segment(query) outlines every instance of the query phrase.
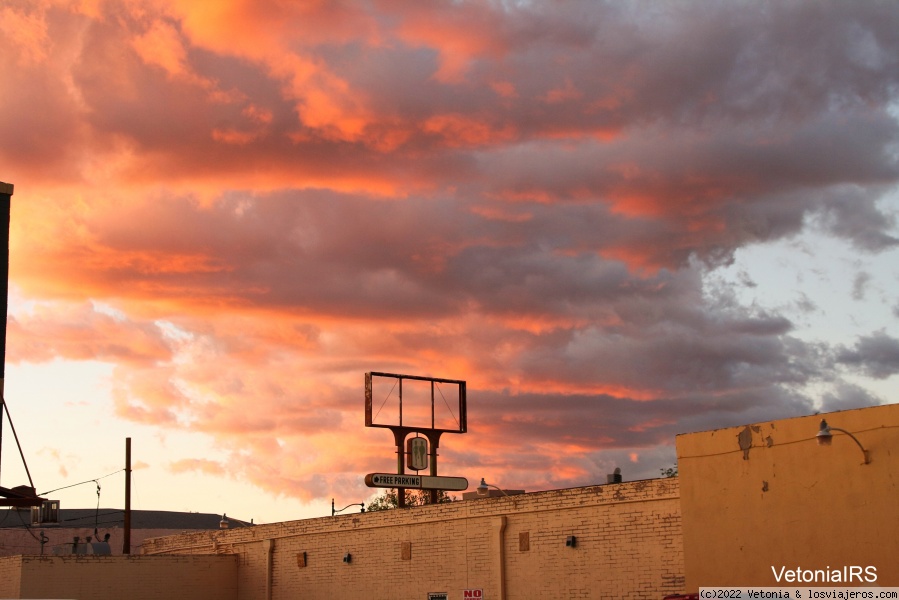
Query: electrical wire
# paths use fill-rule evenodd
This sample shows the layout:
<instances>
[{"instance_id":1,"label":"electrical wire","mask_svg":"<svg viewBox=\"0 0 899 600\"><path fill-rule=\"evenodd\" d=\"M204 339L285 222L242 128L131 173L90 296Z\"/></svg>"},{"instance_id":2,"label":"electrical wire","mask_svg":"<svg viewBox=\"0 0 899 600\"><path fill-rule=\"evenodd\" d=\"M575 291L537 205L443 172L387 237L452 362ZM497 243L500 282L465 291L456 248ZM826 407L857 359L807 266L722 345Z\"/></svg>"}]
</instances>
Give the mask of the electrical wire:
<instances>
[{"instance_id":1,"label":"electrical wire","mask_svg":"<svg viewBox=\"0 0 899 600\"><path fill-rule=\"evenodd\" d=\"M33 532L31 527L28 523L27 525L24 520L18 510L16 512L17 515L22 524L25 528L34 539L40 543L41 541Z\"/></svg>"},{"instance_id":2,"label":"electrical wire","mask_svg":"<svg viewBox=\"0 0 899 600\"><path fill-rule=\"evenodd\" d=\"M786 441L773 443L770 445L761 445L751 444L748 449L739 448L704 454L677 456L678 460L685 459L697 459L720 456L744 452L749 449L762 448L774 448L787 445L807 442L816 439L817 436L812 436ZM899 428L897 425L882 425L880 426L856 431L855 433L865 433L878 430Z\"/></svg>"},{"instance_id":3,"label":"electrical wire","mask_svg":"<svg viewBox=\"0 0 899 600\"><path fill-rule=\"evenodd\" d=\"M88 483L93 482L97 483L98 489L99 486L98 480L109 477L125 470L126 469L120 469L116 471L108 474L101 477L91 479L78 483L65 486L44 492L40 493L39 496L44 496L51 493L65 489ZM98 491L99 496L99 489Z\"/></svg>"}]
</instances>

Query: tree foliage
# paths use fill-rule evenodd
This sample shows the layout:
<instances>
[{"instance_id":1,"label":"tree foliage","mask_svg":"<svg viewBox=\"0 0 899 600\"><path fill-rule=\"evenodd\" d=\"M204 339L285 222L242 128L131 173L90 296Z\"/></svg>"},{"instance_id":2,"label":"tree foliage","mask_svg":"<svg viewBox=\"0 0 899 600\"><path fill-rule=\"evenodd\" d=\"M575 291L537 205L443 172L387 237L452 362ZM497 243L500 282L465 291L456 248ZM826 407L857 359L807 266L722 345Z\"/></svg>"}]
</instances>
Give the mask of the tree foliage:
<instances>
[{"instance_id":1,"label":"tree foliage","mask_svg":"<svg viewBox=\"0 0 899 600\"><path fill-rule=\"evenodd\" d=\"M665 468L660 469L662 477L667 478L674 477L678 476L678 468L677 463L671 467Z\"/></svg>"},{"instance_id":2,"label":"tree foliage","mask_svg":"<svg viewBox=\"0 0 899 600\"><path fill-rule=\"evenodd\" d=\"M396 489L386 489L367 504L366 511L376 511L397 508L398 504L398 497ZM405 489L405 498L406 506L420 506L432 503L431 502L430 490L415 490ZM438 503L443 503L452 502L457 499L441 489L438 493Z\"/></svg>"}]
</instances>

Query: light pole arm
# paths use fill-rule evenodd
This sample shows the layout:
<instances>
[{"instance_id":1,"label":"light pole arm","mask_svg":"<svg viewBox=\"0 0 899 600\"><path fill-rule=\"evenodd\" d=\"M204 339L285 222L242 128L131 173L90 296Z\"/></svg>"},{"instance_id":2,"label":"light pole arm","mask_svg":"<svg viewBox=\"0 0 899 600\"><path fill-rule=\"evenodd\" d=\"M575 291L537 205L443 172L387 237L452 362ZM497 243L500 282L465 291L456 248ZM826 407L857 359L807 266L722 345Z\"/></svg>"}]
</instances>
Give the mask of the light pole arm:
<instances>
[{"instance_id":1,"label":"light pole arm","mask_svg":"<svg viewBox=\"0 0 899 600\"><path fill-rule=\"evenodd\" d=\"M830 427L830 431L838 431L843 433L849 436L859 447L863 453L864 457L864 464L869 464L870 462L869 452L865 449L859 440L850 432L844 429L835 427Z\"/></svg>"},{"instance_id":2,"label":"light pole arm","mask_svg":"<svg viewBox=\"0 0 899 600\"><path fill-rule=\"evenodd\" d=\"M505 496L509 495L502 489L496 485L487 483L483 477L480 483L477 488L478 495L487 496L489 491L488 487L494 488L501 492Z\"/></svg>"},{"instance_id":3,"label":"light pole arm","mask_svg":"<svg viewBox=\"0 0 899 600\"><path fill-rule=\"evenodd\" d=\"M350 504L346 506L341 509L335 510L334 498L332 498L331 509L332 507L332 516L335 516L336 513L339 513L353 506L361 506L361 512L364 513L365 509L364 503L356 503Z\"/></svg>"},{"instance_id":4,"label":"light pole arm","mask_svg":"<svg viewBox=\"0 0 899 600\"><path fill-rule=\"evenodd\" d=\"M492 484L486 484L490 487L494 488L499 491L505 496L509 496L508 495L504 490L497 486Z\"/></svg>"}]
</instances>

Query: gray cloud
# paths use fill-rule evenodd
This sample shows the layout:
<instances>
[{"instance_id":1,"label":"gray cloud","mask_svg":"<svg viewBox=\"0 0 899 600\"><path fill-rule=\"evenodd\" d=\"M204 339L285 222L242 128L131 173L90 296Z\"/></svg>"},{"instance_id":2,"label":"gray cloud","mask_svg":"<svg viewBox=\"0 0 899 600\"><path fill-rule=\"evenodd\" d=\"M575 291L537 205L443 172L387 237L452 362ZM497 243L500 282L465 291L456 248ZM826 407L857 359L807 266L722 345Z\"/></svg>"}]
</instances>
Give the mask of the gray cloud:
<instances>
[{"instance_id":1,"label":"gray cloud","mask_svg":"<svg viewBox=\"0 0 899 600\"><path fill-rule=\"evenodd\" d=\"M861 387L844 382L839 382L832 391L826 392L822 395L821 402L822 411L829 412L873 406L881 404L882 400Z\"/></svg>"},{"instance_id":2,"label":"gray cloud","mask_svg":"<svg viewBox=\"0 0 899 600\"><path fill-rule=\"evenodd\" d=\"M863 272L858 272L853 280L852 298L856 300L864 300L868 284L870 282L871 278L870 274Z\"/></svg>"},{"instance_id":3,"label":"gray cloud","mask_svg":"<svg viewBox=\"0 0 899 600\"><path fill-rule=\"evenodd\" d=\"M837 362L852 367L871 377L878 379L885 379L899 372L899 341L883 332L879 332L868 336L860 337L854 348L841 347L837 354Z\"/></svg>"}]
</instances>

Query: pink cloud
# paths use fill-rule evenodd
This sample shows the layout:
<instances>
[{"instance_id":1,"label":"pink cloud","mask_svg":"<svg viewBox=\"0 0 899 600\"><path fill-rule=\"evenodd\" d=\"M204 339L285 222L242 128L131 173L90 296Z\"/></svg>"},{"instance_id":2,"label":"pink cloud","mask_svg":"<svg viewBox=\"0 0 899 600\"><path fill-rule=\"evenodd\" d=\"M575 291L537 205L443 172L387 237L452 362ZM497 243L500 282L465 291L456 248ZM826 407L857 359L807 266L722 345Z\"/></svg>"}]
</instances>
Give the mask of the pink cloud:
<instances>
[{"instance_id":1,"label":"pink cloud","mask_svg":"<svg viewBox=\"0 0 899 600\"><path fill-rule=\"evenodd\" d=\"M149 5L15 6L0 10L0 28L17 41L0 49L0 75L13 93L0 98L4 179L15 183L11 239L11 282L34 308L13 313L8 324L10 356L19 361L99 360L116 364L113 387L116 415L155 427L207 434L231 453L228 472L271 492L314 500L334 489L360 493L359 471L390 468L391 436L362 428L362 373L377 370L465 379L469 382L471 433L443 440L441 470L504 473L527 489L603 481L609 461L634 457L651 477L675 432L808 412L814 403L802 386L833 384L835 406L847 398L874 401L836 380L841 368L888 378L892 363L872 350L895 346L889 333L823 351L791 335L797 325L785 312L768 312L705 293L705 269L728 263L742 247L795 236L812 221L866 253L896 248L895 218L879 202L899 180L894 150L899 131L891 106L899 80L899 11L887 4L820 7L801 2L761 11L708 7L697 20L691 6L634 11L626 5L580 2L540 5L379 2L369 4L172 1ZM172 471L224 475L222 464L187 456Z\"/></svg>"}]
</instances>

